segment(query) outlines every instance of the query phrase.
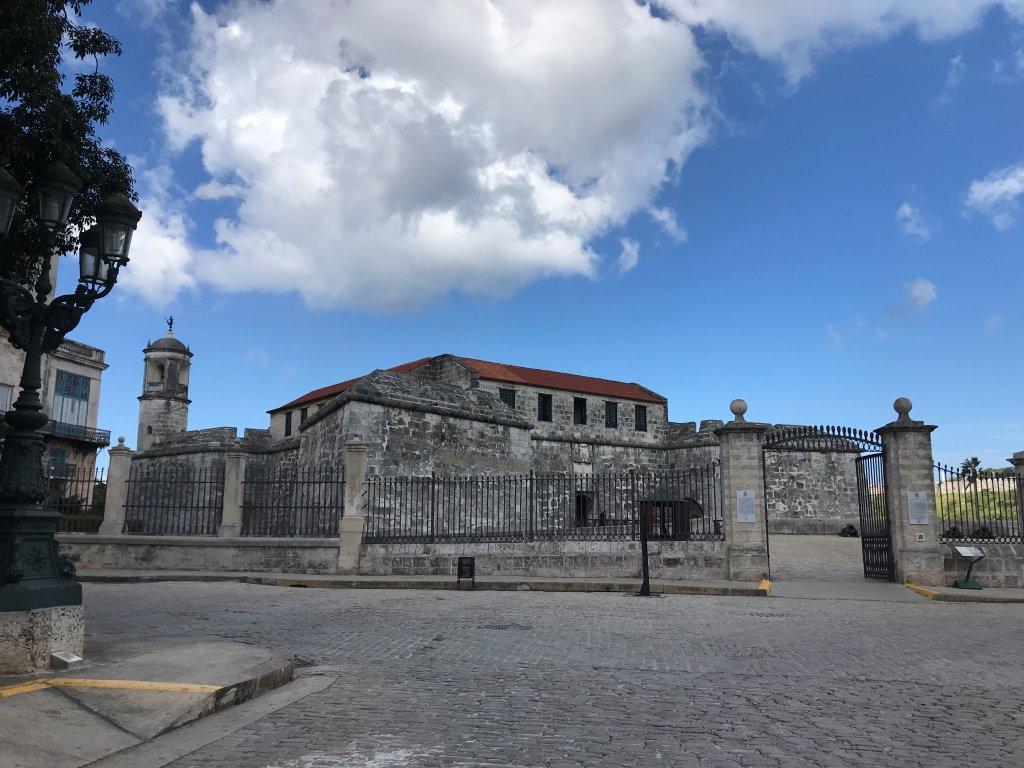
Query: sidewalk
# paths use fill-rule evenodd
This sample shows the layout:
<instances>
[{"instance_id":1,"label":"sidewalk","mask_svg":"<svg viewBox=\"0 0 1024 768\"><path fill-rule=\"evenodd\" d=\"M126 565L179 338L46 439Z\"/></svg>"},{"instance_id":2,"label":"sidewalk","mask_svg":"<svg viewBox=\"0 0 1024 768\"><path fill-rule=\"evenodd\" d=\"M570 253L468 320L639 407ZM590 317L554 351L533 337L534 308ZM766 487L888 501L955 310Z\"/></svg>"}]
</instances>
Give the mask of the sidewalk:
<instances>
[{"instance_id":1,"label":"sidewalk","mask_svg":"<svg viewBox=\"0 0 1024 768\"><path fill-rule=\"evenodd\" d=\"M411 576L321 575L275 573L123 570L78 570L78 581L97 583L142 583L166 581L196 581L211 582L228 581L275 586L347 589L363 588L380 589L457 589L455 576ZM476 590L527 591L634 592L640 588L640 579L622 578L582 578L503 576L486 576L475 579ZM768 584L725 581L672 581L651 579L651 591L668 594L765 597L768 593Z\"/></svg>"},{"instance_id":2,"label":"sidewalk","mask_svg":"<svg viewBox=\"0 0 1024 768\"><path fill-rule=\"evenodd\" d=\"M907 588L928 599L949 602L1004 603L1024 603L1024 588L985 588L981 590L959 589L951 587L925 587L907 583Z\"/></svg>"},{"instance_id":3,"label":"sidewalk","mask_svg":"<svg viewBox=\"0 0 1024 768\"><path fill-rule=\"evenodd\" d=\"M293 664L253 645L219 640L152 639L88 641L83 664L67 671L0 678L0 763L6 768L76 768L138 744L217 711L256 697L293 679Z\"/></svg>"}]
</instances>

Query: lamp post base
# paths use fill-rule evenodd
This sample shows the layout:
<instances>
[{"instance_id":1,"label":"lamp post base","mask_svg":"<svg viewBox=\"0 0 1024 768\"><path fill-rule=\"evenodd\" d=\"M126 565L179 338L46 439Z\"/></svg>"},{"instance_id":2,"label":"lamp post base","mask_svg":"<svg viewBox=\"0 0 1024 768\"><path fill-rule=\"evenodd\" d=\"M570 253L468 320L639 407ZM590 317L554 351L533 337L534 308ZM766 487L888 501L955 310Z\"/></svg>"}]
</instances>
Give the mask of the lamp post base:
<instances>
[{"instance_id":1,"label":"lamp post base","mask_svg":"<svg viewBox=\"0 0 1024 768\"><path fill-rule=\"evenodd\" d=\"M84 631L84 614L82 605L66 605L26 611L0 612L0 674L24 674L49 667L51 654L66 650L80 657L83 653Z\"/></svg>"},{"instance_id":2,"label":"lamp post base","mask_svg":"<svg viewBox=\"0 0 1024 768\"><path fill-rule=\"evenodd\" d=\"M81 585L74 580L75 570L70 560L58 554L55 535L59 513L31 503L0 504L0 616L8 612L22 612L64 606L81 606L82 600Z\"/></svg>"}]
</instances>

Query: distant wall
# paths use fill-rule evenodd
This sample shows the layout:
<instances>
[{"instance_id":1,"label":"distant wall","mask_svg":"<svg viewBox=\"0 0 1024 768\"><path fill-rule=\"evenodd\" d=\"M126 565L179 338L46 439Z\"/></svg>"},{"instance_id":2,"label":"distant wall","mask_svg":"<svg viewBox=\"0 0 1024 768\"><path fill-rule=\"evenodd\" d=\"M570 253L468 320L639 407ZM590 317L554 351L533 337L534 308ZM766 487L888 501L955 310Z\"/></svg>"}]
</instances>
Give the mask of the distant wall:
<instances>
[{"instance_id":1,"label":"distant wall","mask_svg":"<svg viewBox=\"0 0 1024 768\"><path fill-rule=\"evenodd\" d=\"M355 401L350 401L310 425L302 434L299 461L305 464L319 464L337 460L343 453L344 443L357 433L368 446L367 461L368 473L379 475L482 474L503 474L529 471L530 447L529 432L526 428Z\"/></svg>"},{"instance_id":2,"label":"distant wall","mask_svg":"<svg viewBox=\"0 0 1024 768\"><path fill-rule=\"evenodd\" d=\"M765 451L765 481L769 531L775 533L836 534L844 525L852 523L860 528L855 461L858 453L777 451Z\"/></svg>"},{"instance_id":3,"label":"distant wall","mask_svg":"<svg viewBox=\"0 0 1024 768\"><path fill-rule=\"evenodd\" d=\"M477 576L497 576L508 575L588 578L595 577L639 578L641 566L639 544L635 542L522 542L505 544L371 544L366 546L361 565L361 572L376 575L455 575L459 556L474 556ZM651 578L709 580L726 578L724 541L701 542L653 541L648 545Z\"/></svg>"}]
</instances>

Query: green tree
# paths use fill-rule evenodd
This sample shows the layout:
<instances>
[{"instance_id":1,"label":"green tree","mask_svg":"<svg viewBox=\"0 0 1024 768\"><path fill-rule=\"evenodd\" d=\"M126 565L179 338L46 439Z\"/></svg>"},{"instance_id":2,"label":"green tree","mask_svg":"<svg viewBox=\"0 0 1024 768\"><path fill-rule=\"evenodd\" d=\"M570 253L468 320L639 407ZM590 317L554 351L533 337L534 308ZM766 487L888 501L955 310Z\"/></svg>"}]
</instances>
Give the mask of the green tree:
<instances>
[{"instance_id":1,"label":"green tree","mask_svg":"<svg viewBox=\"0 0 1024 768\"><path fill-rule=\"evenodd\" d=\"M58 238L59 253L77 249L77 230L91 223L94 208L105 195L120 191L135 199L131 168L120 153L102 146L95 129L109 120L114 91L111 79L99 69L103 57L121 55L121 43L97 27L81 23L81 12L92 0L0 0L0 162L27 191L7 237L0 239L0 275L24 282L33 278L41 242L34 215L37 174L41 165L50 159L62 160L85 183L72 208L67 229ZM92 70L74 75L73 84L68 85L61 63L68 57L93 63Z\"/></svg>"},{"instance_id":2,"label":"green tree","mask_svg":"<svg viewBox=\"0 0 1024 768\"><path fill-rule=\"evenodd\" d=\"M981 461L977 456L964 459L960 467L961 476L965 479L968 487L974 486L978 479L981 469Z\"/></svg>"}]
</instances>

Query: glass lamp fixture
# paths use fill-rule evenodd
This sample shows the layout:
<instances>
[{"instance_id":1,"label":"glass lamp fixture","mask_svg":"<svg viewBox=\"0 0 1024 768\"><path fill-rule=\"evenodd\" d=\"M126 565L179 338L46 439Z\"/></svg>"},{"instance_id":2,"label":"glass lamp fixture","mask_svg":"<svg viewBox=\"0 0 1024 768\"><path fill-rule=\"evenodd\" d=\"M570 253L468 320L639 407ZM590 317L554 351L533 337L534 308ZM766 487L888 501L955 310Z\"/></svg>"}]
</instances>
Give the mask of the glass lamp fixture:
<instances>
[{"instance_id":1,"label":"glass lamp fixture","mask_svg":"<svg viewBox=\"0 0 1024 768\"><path fill-rule=\"evenodd\" d=\"M100 253L100 233L98 227L91 227L81 233L79 254L80 268L80 282L90 288L105 287L116 280L116 271L108 260L102 257Z\"/></svg>"},{"instance_id":2,"label":"glass lamp fixture","mask_svg":"<svg viewBox=\"0 0 1024 768\"><path fill-rule=\"evenodd\" d=\"M113 265L121 266L127 263L133 233L142 214L125 194L117 193L105 197L96 210L99 233L99 243L100 255Z\"/></svg>"},{"instance_id":3,"label":"glass lamp fixture","mask_svg":"<svg viewBox=\"0 0 1024 768\"><path fill-rule=\"evenodd\" d=\"M23 190L6 169L0 167L0 235L6 235L10 229L17 204L21 197Z\"/></svg>"},{"instance_id":4,"label":"glass lamp fixture","mask_svg":"<svg viewBox=\"0 0 1024 768\"><path fill-rule=\"evenodd\" d=\"M72 204L76 194L81 187L81 181L62 161L50 161L44 167L39 180L39 221L52 232L58 231L66 225Z\"/></svg>"}]
</instances>

